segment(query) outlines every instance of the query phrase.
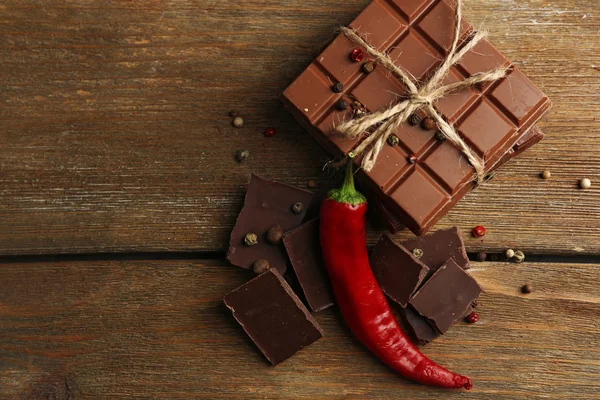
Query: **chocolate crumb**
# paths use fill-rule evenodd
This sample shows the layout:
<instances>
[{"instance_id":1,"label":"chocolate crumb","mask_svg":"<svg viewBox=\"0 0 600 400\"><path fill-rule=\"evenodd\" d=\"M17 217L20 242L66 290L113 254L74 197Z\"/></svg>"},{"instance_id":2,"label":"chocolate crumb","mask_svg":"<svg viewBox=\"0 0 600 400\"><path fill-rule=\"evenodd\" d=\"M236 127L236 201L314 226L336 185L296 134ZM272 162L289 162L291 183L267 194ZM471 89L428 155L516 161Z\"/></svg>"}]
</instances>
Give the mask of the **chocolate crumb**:
<instances>
[{"instance_id":1,"label":"chocolate crumb","mask_svg":"<svg viewBox=\"0 0 600 400\"><path fill-rule=\"evenodd\" d=\"M258 244L258 238L256 234L252 233L247 233L244 238L244 244L251 247L252 246Z\"/></svg>"},{"instance_id":2,"label":"chocolate crumb","mask_svg":"<svg viewBox=\"0 0 600 400\"><path fill-rule=\"evenodd\" d=\"M283 231L281 227L282 226L276 225L270 228L267 233L267 241L271 244L276 245L280 243L283 235Z\"/></svg>"},{"instance_id":3,"label":"chocolate crumb","mask_svg":"<svg viewBox=\"0 0 600 400\"><path fill-rule=\"evenodd\" d=\"M532 286L530 284L526 284L522 286L521 291L524 294L530 294L533 290Z\"/></svg>"},{"instance_id":4,"label":"chocolate crumb","mask_svg":"<svg viewBox=\"0 0 600 400\"><path fill-rule=\"evenodd\" d=\"M253 268L252 266L253 272L257 275L259 275L265 272L270 269L270 265L267 260L263 259L259 259L253 263Z\"/></svg>"}]
</instances>

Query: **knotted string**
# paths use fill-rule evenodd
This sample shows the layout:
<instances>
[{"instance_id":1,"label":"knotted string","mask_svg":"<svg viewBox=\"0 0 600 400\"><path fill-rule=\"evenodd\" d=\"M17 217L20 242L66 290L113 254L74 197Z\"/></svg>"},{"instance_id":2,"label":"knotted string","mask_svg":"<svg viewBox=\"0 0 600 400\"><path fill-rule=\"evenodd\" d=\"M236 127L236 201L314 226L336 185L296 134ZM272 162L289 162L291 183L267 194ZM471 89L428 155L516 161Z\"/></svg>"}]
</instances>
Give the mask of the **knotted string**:
<instances>
[{"instance_id":1,"label":"knotted string","mask_svg":"<svg viewBox=\"0 0 600 400\"><path fill-rule=\"evenodd\" d=\"M371 146L362 161L362 168L367 172L372 170L382 149L390 135L414 113L419 110L423 109L436 121L439 131L461 151L475 170L478 184L484 181L485 175L484 161L476 155L455 130L453 126L446 122L433 105L435 101L439 100L447 95L482 83L495 81L506 76L508 67L501 67L487 72L477 73L461 81L445 85L441 84L453 66L468 52L487 36L486 32L477 32L465 41L464 46L458 51L462 17L462 0L456 0L454 35L453 42L447 57L429 80L419 88L410 77L409 73L398 67L388 55L377 50L360 37L356 30L345 27L341 28L342 33L350 40L365 49L374 60L398 77L408 90L409 94L406 99L384 110L369 113L359 118L343 122L335 128L344 137L354 138L360 136L376 127L352 152L354 156L358 156Z\"/></svg>"}]
</instances>

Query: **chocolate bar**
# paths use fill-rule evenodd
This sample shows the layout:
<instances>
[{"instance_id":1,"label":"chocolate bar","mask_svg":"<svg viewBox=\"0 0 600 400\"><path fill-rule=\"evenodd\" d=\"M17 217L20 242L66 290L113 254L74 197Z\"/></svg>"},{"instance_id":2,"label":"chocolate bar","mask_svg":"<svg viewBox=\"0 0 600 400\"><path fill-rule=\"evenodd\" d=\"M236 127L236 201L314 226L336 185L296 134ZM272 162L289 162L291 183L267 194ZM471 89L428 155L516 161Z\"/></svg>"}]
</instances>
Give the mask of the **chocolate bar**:
<instances>
[{"instance_id":1,"label":"chocolate bar","mask_svg":"<svg viewBox=\"0 0 600 400\"><path fill-rule=\"evenodd\" d=\"M463 269L469 269L469 261L459 227L453 227L445 230L440 230L430 234L403 242L402 246L414 254L418 252L420 261L427 266L429 270L425 278L427 280L450 259Z\"/></svg>"},{"instance_id":2,"label":"chocolate bar","mask_svg":"<svg viewBox=\"0 0 600 400\"><path fill-rule=\"evenodd\" d=\"M322 330L302 303L276 269L271 269L224 296L224 303L232 312L235 318L259 349L272 364L276 365L287 359L303 348L324 336Z\"/></svg>"},{"instance_id":3,"label":"chocolate bar","mask_svg":"<svg viewBox=\"0 0 600 400\"><path fill-rule=\"evenodd\" d=\"M441 334L445 333L452 324L464 316L470 308L472 303L478 298L482 291L481 287L477 283L474 279L460 267L457 263L450 259L429 278L411 299L409 304L421 315L429 320Z\"/></svg>"},{"instance_id":4,"label":"chocolate bar","mask_svg":"<svg viewBox=\"0 0 600 400\"><path fill-rule=\"evenodd\" d=\"M271 267L276 268L282 275L287 270L288 258L281 243L270 243L267 239L267 233L270 228L278 226L285 232L294 228L301 224L312 198L313 193L285 184L264 180L253 174L246 194L243 210L239 215L230 237L230 243L227 258L232 264L249 270L258 259L266 259ZM247 240L248 234L255 235L256 242Z\"/></svg>"},{"instance_id":5,"label":"chocolate bar","mask_svg":"<svg viewBox=\"0 0 600 400\"><path fill-rule=\"evenodd\" d=\"M417 123L413 125L408 122L399 127L395 135L399 140L398 144L384 146L374 167L370 172L360 171L361 180L401 222L418 235L425 233L459 200L473 187L474 171L460 151L433 130L425 130ZM500 66L509 66L510 74L497 82L484 84L455 93L436 102L435 106L447 121L454 124L458 133L473 151L484 160L486 171L491 171L549 109L551 105L549 99L487 41L483 40L464 56L451 70L444 84L462 80L479 72L486 72ZM348 105L357 104L367 112L381 110L405 98L406 88L379 64L369 68L351 56L356 49L368 53L340 34L283 93L284 104L317 141L335 156L343 156L356 147L364 137L349 139L338 136L334 127L356 114ZM454 7L447 0L374 0L350 25L372 46L386 53L419 82L425 81L444 59L452 42L454 23ZM470 25L463 21L462 41L472 32Z\"/></svg>"},{"instance_id":6,"label":"chocolate bar","mask_svg":"<svg viewBox=\"0 0 600 400\"><path fill-rule=\"evenodd\" d=\"M538 126L534 126L519 139L513 148L509 149L489 172L490 178L497 169L532 146L538 143L543 139L545 135ZM371 204L375 204L378 210L378 214L383 220L390 233L395 233L403 229L404 225L382 202L378 201L376 202L371 202ZM369 198L369 193L366 194Z\"/></svg>"},{"instance_id":7,"label":"chocolate bar","mask_svg":"<svg viewBox=\"0 0 600 400\"><path fill-rule=\"evenodd\" d=\"M406 307L410 299L421 283L429 271L428 267L417 259L404 248L398 245L387 235L383 235L376 245L371 254L370 259L371 268L383 292L402 307Z\"/></svg>"},{"instance_id":8,"label":"chocolate bar","mask_svg":"<svg viewBox=\"0 0 600 400\"><path fill-rule=\"evenodd\" d=\"M328 276L323 261L319 237L319 220L316 218L286 233L283 238L283 242L297 279L302 290L311 309L316 312L321 311L331 306L334 302Z\"/></svg>"}]
</instances>

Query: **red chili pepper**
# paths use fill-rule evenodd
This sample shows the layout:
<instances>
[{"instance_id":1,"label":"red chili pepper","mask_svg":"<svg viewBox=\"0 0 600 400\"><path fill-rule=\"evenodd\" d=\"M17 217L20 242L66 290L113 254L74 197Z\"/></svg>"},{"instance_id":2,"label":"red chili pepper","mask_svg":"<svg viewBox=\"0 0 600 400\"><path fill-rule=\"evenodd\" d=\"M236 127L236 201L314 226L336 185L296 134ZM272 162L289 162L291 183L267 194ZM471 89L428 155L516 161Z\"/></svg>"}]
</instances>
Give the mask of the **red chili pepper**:
<instances>
[{"instance_id":1,"label":"red chili pepper","mask_svg":"<svg viewBox=\"0 0 600 400\"><path fill-rule=\"evenodd\" d=\"M355 336L372 352L393 369L405 377L423 384L452 388L473 388L469 378L453 373L438 365L421 353L410 341L400 327L371 270L366 246L365 215L367 206L365 197L354 188L352 168L352 160L349 160L344 184L340 189L331 190L321 206L320 237L324 261L331 279L334 293L344 319Z\"/></svg>"}]
</instances>

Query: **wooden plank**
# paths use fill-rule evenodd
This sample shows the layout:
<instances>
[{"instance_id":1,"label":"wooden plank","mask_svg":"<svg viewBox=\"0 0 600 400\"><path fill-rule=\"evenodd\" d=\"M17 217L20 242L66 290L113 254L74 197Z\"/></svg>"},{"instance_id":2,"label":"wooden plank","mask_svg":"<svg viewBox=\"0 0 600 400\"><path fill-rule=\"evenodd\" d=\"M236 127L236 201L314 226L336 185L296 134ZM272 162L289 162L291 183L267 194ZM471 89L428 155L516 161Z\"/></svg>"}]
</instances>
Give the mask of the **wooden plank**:
<instances>
[{"instance_id":1,"label":"wooden plank","mask_svg":"<svg viewBox=\"0 0 600 400\"><path fill-rule=\"evenodd\" d=\"M399 397L415 399L511 399L542 398L597 399L600 387L597 377L600 372L600 327L596 318L600 310L600 298L597 288L600 270L596 265L478 263L471 271L485 289L478 308L482 320L474 325L459 323L442 338L424 348L425 353L442 364L468 375L474 380L475 388L470 392L449 392L410 383L395 374L364 350L349 334L335 309L316 314L326 336L279 366L271 367L245 335L222 303L222 296L251 277L247 272L215 260L202 262L180 261L152 261L7 264L0 268L0 399L43 398L263 399L386 399ZM526 296L518 292L523 283L532 283L535 292Z\"/></svg>"},{"instance_id":2,"label":"wooden plank","mask_svg":"<svg viewBox=\"0 0 600 400\"><path fill-rule=\"evenodd\" d=\"M129 1L5 0L0 7L0 97L2 124L0 139L0 254L28 254L155 251L224 251L251 171L303 187L309 178L322 178L321 167L329 159L286 112L278 106L277 95L296 77L338 25L350 22L369 1L365 0L275 0ZM508 246L536 253L600 253L600 152L600 79L600 26L595 0L501 1L469 0L466 15L472 23L489 27L492 41L554 99L554 112L541 124L549 138L502 170L494 181L464 199L438 226L460 225L467 230L484 223L490 232L484 241L469 241L469 250L500 250ZM240 110L247 121L242 129L232 128L227 112L232 108ZM248 148L253 156L246 165L237 165L233 156L236 149ZM577 189L578 178L591 177L594 187L586 192ZM278 134L269 140L260 134L268 125L278 128ZM554 174L550 181L541 181L536 175L546 168Z\"/></svg>"}]
</instances>

